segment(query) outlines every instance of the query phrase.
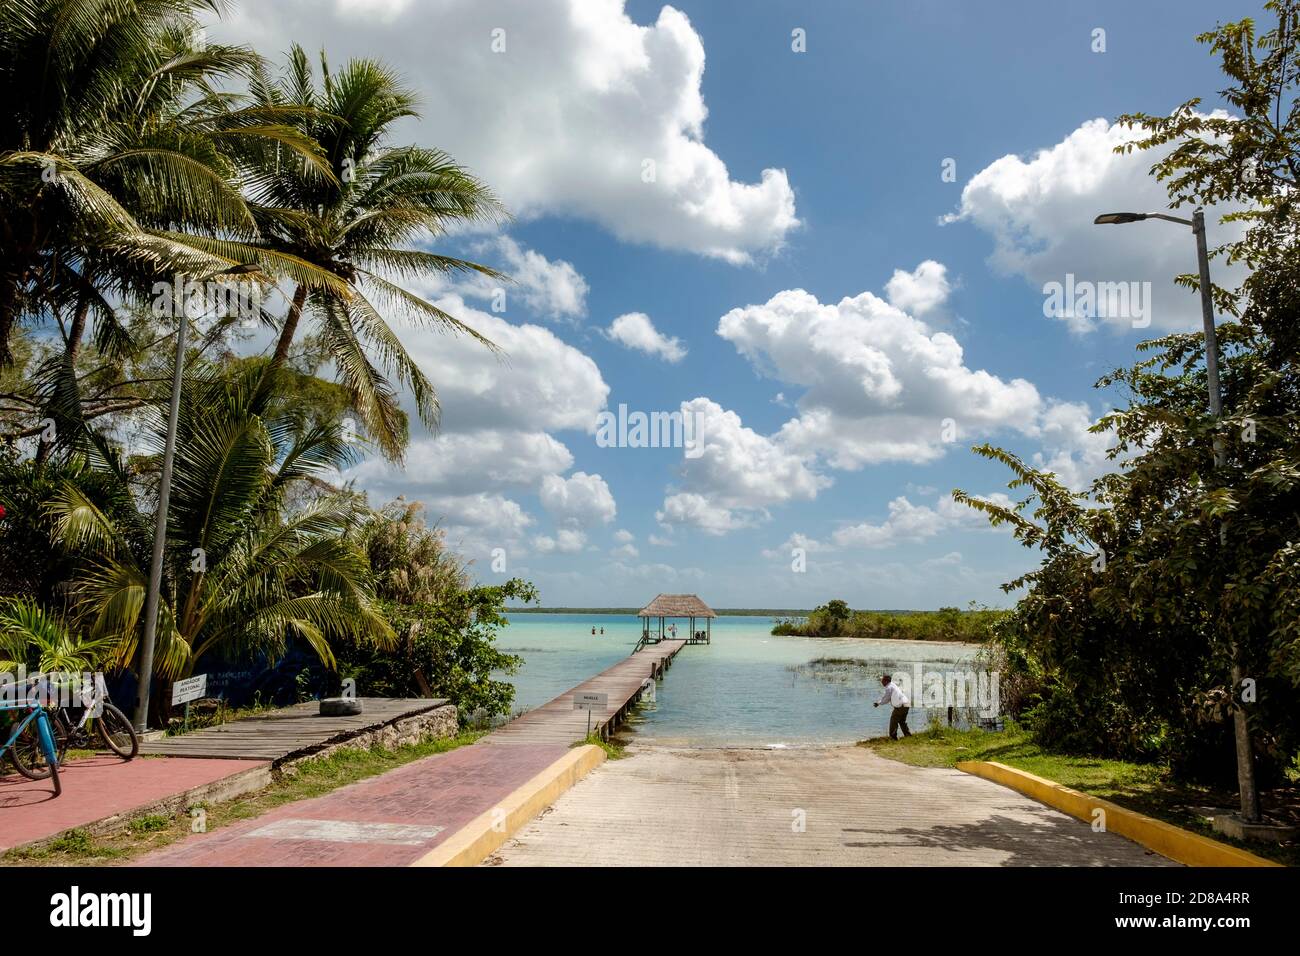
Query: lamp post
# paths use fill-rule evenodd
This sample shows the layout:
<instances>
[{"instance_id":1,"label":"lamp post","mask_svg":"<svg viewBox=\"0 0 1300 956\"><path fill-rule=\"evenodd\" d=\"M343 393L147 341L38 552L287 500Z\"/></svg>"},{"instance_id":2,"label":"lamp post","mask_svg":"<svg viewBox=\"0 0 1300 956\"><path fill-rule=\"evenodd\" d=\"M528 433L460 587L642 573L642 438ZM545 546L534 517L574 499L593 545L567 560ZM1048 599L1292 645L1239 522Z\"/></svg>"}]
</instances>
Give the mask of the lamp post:
<instances>
[{"instance_id":1,"label":"lamp post","mask_svg":"<svg viewBox=\"0 0 1300 956\"><path fill-rule=\"evenodd\" d=\"M1217 420L1222 412L1218 346L1214 316L1204 213L1198 208L1190 220L1161 213L1116 212L1097 216L1093 224L1126 224L1151 219L1164 220L1191 228L1196 242L1207 372L1208 402L1212 417ZM1234 730L1242 819L1249 824L1260 821L1259 799L1255 778L1252 747L1244 708L1238 705L1234 711ZM1234 695L1239 691L1243 677L1235 640L1231 649L1231 677ZM1213 441L1215 468L1220 469L1226 465L1226 450L1222 436L1216 434ZM1226 525L1220 525L1220 545L1226 544Z\"/></svg>"},{"instance_id":2,"label":"lamp post","mask_svg":"<svg viewBox=\"0 0 1300 956\"><path fill-rule=\"evenodd\" d=\"M185 305L179 309L176 351L173 380L151 561L149 586L146 595L144 631L139 660L137 703L133 723L137 733L146 730L152 677L170 491L183 375L188 322ZM196 281L204 283L220 277L255 273L260 270L253 264L240 264L207 275Z\"/></svg>"}]
</instances>

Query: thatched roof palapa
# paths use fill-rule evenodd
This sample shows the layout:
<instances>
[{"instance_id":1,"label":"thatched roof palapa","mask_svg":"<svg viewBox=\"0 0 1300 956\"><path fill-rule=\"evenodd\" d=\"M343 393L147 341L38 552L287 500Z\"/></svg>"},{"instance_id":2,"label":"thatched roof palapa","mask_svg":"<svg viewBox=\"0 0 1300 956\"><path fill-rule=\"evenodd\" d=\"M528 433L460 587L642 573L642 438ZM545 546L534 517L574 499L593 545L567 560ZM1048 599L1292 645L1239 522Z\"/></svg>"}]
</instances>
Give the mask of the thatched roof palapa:
<instances>
[{"instance_id":1,"label":"thatched roof palapa","mask_svg":"<svg viewBox=\"0 0 1300 956\"><path fill-rule=\"evenodd\" d=\"M717 614L695 594L660 594L638 613L638 617L709 618L716 618Z\"/></svg>"}]
</instances>

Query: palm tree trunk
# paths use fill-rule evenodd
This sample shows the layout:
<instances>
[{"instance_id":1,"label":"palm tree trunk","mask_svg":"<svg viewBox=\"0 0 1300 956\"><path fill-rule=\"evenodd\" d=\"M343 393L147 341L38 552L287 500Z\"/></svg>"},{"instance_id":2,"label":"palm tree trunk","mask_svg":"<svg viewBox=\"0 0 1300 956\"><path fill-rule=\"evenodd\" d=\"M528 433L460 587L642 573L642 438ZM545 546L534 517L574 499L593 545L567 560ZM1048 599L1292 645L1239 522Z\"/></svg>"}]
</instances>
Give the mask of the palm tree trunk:
<instances>
[{"instance_id":1,"label":"palm tree trunk","mask_svg":"<svg viewBox=\"0 0 1300 956\"><path fill-rule=\"evenodd\" d=\"M70 375L75 382L75 364L86 325L90 303L88 294L82 293L78 298L67 340L65 360ZM44 465L53 449L53 442L47 442L43 437L38 444L35 460L38 466Z\"/></svg>"},{"instance_id":2,"label":"palm tree trunk","mask_svg":"<svg viewBox=\"0 0 1300 956\"><path fill-rule=\"evenodd\" d=\"M10 340L17 317L17 291L15 282L6 280L0 283L0 370L13 365L13 359Z\"/></svg>"},{"instance_id":3,"label":"palm tree trunk","mask_svg":"<svg viewBox=\"0 0 1300 956\"><path fill-rule=\"evenodd\" d=\"M279 369L286 361L303 309L307 294L306 286L299 284L296 289L269 367L268 372Z\"/></svg>"},{"instance_id":4,"label":"palm tree trunk","mask_svg":"<svg viewBox=\"0 0 1300 956\"><path fill-rule=\"evenodd\" d=\"M84 294L79 297L71 326L68 334L67 351L67 360L75 369L75 364L84 332L89 309L89 296Z\"/></svg>"}]
</instances>

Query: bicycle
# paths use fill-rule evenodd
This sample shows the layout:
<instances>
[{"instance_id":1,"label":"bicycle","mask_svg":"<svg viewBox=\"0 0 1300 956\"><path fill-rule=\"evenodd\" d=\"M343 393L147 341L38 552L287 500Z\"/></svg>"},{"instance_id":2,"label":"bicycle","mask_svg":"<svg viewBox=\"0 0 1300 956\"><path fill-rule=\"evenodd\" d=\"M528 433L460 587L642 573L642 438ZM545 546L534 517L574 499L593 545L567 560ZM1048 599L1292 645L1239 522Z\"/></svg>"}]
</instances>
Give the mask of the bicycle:
<instances>
[{"instance_id":1,"label":"bicycle","mask_svg":"<svg viewBox=\"0 0 1300 956\"><path fill-rule=\"evenodd\" d=\"M63 762L67 749L94 749L91 740L92 729L107 748L125 761L133 759L139 752L139 740L131 722L122 711L112 704L101 675L96 675L89 691L83 691L81 707L63 705L54 709L53 730L59 762ZM74 720L77 709L81 711L80 718Z\"/></svg>"},{"instance_id":2,"label":"bicycle","mask_svg":"<svg viewBox=\"0 0 1300 956\"><path fill-rule=\"evenodd\" d=\"M7 755L20 774L32 780L51 779L55 797L61 794L61 783L58 770L59 760L53 729L53 721L45 708L35 701L27 700L18 703L0 702L0 712L29 709L27 716L16 722L6 742L0 746L0 759Z\"/></svg>"}]
</instances>

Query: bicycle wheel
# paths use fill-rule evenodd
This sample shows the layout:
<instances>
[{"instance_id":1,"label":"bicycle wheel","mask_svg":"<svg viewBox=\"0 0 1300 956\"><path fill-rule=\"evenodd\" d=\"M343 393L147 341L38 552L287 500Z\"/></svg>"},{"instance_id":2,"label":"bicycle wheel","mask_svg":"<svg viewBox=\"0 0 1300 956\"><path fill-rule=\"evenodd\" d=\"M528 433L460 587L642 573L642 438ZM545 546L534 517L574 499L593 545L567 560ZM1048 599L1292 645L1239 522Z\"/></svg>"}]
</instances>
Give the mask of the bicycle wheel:
<instances>
[{"instance_id":1,"label":"bicycle wheel","mask_svg":"<svg viewBox=\"0 0 1300 956\"><path fill-rule=\"evenodd\" d=\"M53 713L51 720L53 734L56 746L58 762L63 763L70 745L72 734L72 726L65 710L61 708Z\"/></svg>"},{"instance_id":2,"label":"bicycle wheel","mask_svg":"<svg viewBox=\"0 0 1300 956\"><path fill-rule=\"evenodd\" d=\"M115 706L110 703L104 703L101 716L96 720L98 733L108 748L124 760L130 760L138 754L139 740L129 719Z\"/></svg>"},{"instance_id":3,"label":"bicycle wheel","mask_svg":"<svg viewBox=\"0 0 1300 956\"><path fill-rule=\"evenodd\" d=\"M37 725L39 717L26 724L8 752L11 760L18 772L29 779L40 780L50 778L54 770L46 756Z\"/></svg>"}]
</instances>

